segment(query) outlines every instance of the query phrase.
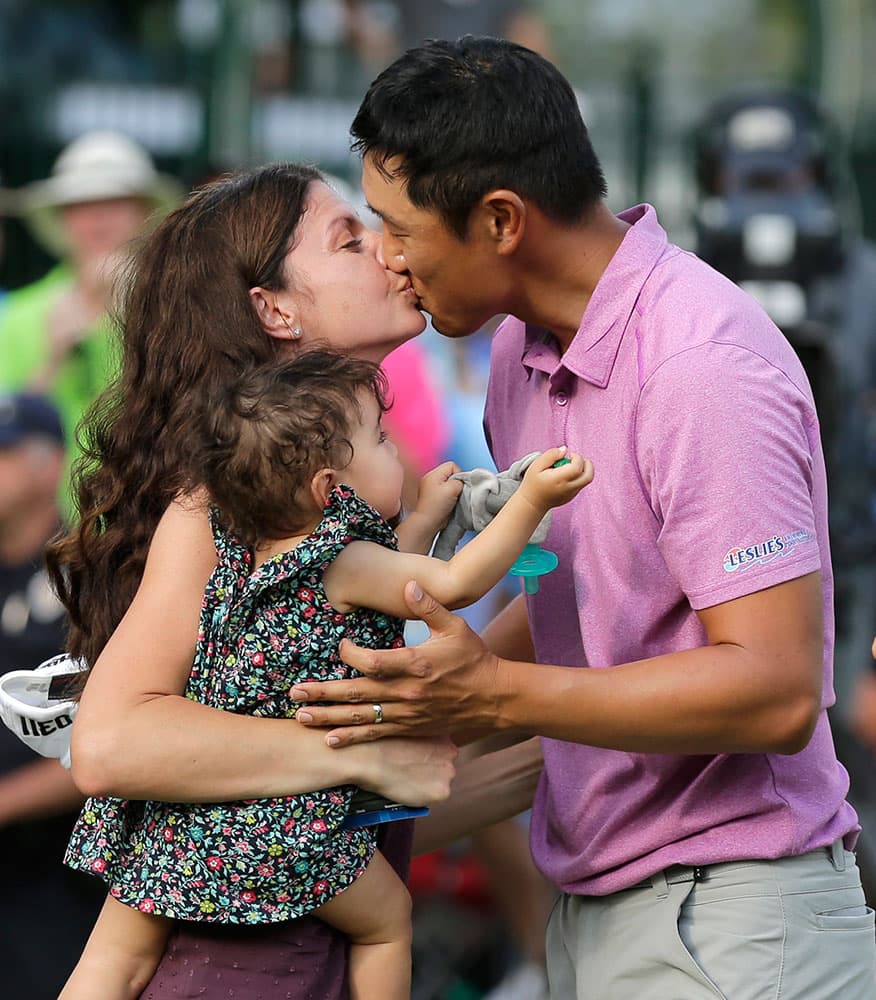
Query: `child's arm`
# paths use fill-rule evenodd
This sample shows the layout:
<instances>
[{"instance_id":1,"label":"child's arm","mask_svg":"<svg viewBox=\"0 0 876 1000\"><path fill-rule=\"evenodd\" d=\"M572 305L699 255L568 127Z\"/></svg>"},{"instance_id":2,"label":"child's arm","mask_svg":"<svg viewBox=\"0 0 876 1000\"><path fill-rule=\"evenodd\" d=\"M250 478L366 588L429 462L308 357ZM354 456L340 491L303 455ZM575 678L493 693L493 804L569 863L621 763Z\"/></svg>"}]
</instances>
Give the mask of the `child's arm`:
<instances>
[{"instance_id":1,"label":"child's arm","mask_svg":"<svg viewBox=\"0 0 876 1000\"><path fill-rule=\"evenodd\" d=\"M402 521L397 530L400 551L428 555L437 534L446 524L451 515L463 488L463 482L450 478L461 469L453 462L448 461L437 467L420 479L416 508Z\"/></svg>"},{"instance_id":2,"label":"child's arm","mask_svg":"<svg viewBox=\"0 0 876 1000\"><path fill-rule=\"evenodd\" d=\"M530 465L521 484L490 524L447 562L421 555L397 552L371 542L352 542L337 558L325 573L324 584L329 601L340 610L352 607L368 607L404 618L410 613L402 595L406 581L414 579L443 605L452 609L468 606L492 588L507 572L548 509L566 503L593 479L593 465L578 455L572 455L570 462L557 468L552 465L565 455L565 447L546 450Z\"/></svg>"},{"instance_id":3,"label":"child's arm","mask_svg":"<svg viewBox=\"0 0 876 1000\"><path fill-rule=\"evenodd\" d=\"M108 896L100 913L80 959L57 1000L136 1000L149 982L163 955L173 921L145 913L127 906Z\"/></svg>"}]
</instances>

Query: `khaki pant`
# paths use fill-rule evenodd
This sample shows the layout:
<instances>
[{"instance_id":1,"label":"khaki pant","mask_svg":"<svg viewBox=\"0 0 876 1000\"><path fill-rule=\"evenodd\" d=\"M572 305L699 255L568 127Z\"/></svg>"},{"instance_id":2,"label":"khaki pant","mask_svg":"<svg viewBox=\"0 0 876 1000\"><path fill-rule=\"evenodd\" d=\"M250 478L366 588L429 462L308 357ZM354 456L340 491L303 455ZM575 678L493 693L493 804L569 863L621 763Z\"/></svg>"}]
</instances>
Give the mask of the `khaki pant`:
<instances>
[{"instance_id":1,"label":"khaki pant","mask_svg":"<svg viewBox=\"0 0 876 1000\"><path fill-rule=\"evenodd\" d=\"M548 923L547 956L551 1000L850 1000L876 999L876 936L873 910L866 906L854 855L838 845L787 859L718 864L696 869L674 866L634 888L603 897L560 896Z\"/></svg>"}]
</instances>

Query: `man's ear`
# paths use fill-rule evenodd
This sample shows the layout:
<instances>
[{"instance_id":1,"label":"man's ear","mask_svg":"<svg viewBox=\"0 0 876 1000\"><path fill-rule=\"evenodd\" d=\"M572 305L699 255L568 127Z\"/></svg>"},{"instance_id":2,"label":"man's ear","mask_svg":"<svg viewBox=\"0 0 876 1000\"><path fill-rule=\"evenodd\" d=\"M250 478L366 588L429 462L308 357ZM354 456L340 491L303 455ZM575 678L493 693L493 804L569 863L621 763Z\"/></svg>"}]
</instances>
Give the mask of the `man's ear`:
<instances>
[{"instance_id":1,"label":"man's ear","mask_svg":"<svg viewBox=\"0 0 876 1000\"><path fill-rule=\"evenodd\" d=\"M321 469L312 477L310 487L312 499L320 511L324 508L328 500L329 495L338 481L337 475L334 469L327 468Z\"/></svg>"},{"instance_id":2,"label":"man's ear","mask_svg":"<svg viewBox=\"0 0 876 1000\"><path fill-rule=\"evenodd\" d=\"M250 299L260 324L268 335L283 340L294 340L300 337L300 329L297 323L297 319L293 312L288 306L284 307L278 302L276 293L265 289L260 286L249 289Z\"/></svg>"},{"instance_id":3,"label":"man's ear","mask_svg":"<svg viewBox=\"0 0 876 1000\"><path fill-rule=\"evenodd\" d=\"M524 234L527 218L527 206L524 200L515 192L505 189L498 189L489 192L482 198L478 206L481 224L486 227L488 237L495 242L497 251L501 254L514 253Z\"/></svg>"}]
</instances>

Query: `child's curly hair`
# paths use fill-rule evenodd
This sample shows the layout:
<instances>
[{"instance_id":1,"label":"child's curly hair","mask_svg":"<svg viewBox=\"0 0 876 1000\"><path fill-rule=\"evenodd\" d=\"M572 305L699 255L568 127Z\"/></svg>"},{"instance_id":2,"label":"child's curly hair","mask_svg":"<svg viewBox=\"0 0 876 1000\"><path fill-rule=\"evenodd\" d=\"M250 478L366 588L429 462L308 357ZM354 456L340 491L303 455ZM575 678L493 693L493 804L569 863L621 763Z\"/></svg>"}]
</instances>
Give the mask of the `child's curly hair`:
<instances>
[{"instance_id":1,"label":"child's curly hair","mask_svg":"<svg viewBox=\"0 0 876 1000\"><path fill-rule=\"evenodd\" d=\"M321 350L310 350L284 363L273 362L247 370L216 396L207 400L199 420L203 426L202 443L191 457L191 467L197 480L205 486L225 526L247 545L288 537L303 529L313 512L308 492L312 476L322 468L343 469L354 457L350 439L361 416L361 392L372 393L382 413L388 409L386 377L377 364Z\"/></svg>"}]
</instances>

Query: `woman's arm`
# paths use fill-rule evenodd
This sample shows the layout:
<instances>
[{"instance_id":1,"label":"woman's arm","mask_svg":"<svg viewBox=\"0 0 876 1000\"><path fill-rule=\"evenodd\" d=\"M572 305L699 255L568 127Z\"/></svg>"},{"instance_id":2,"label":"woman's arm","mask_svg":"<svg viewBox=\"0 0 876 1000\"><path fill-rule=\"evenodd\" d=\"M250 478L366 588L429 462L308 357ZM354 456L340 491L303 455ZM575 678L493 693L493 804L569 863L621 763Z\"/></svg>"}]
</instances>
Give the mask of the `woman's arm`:
<instances>
[{"instance_id":1,"label":"woman's arm","mask_svg":"<svg viewBox=\"0 0 876 1000\"><path fill-rule=\"evenodd\" d=\"M193 660L203 589L217 559L205 512L192 503L174 502L163 516L152 542L143 580L130 608L92 670L73 727L72 751L74 780L86 794L183 801L216 801L299 793L349 782L406 801L436 801L446 797L456 751L446 739L390 741L384 752L355 753L336 761L319 733L310 732L292 720L258 719L213 709L182 697Z\"/></svg>"}]
</instances>

